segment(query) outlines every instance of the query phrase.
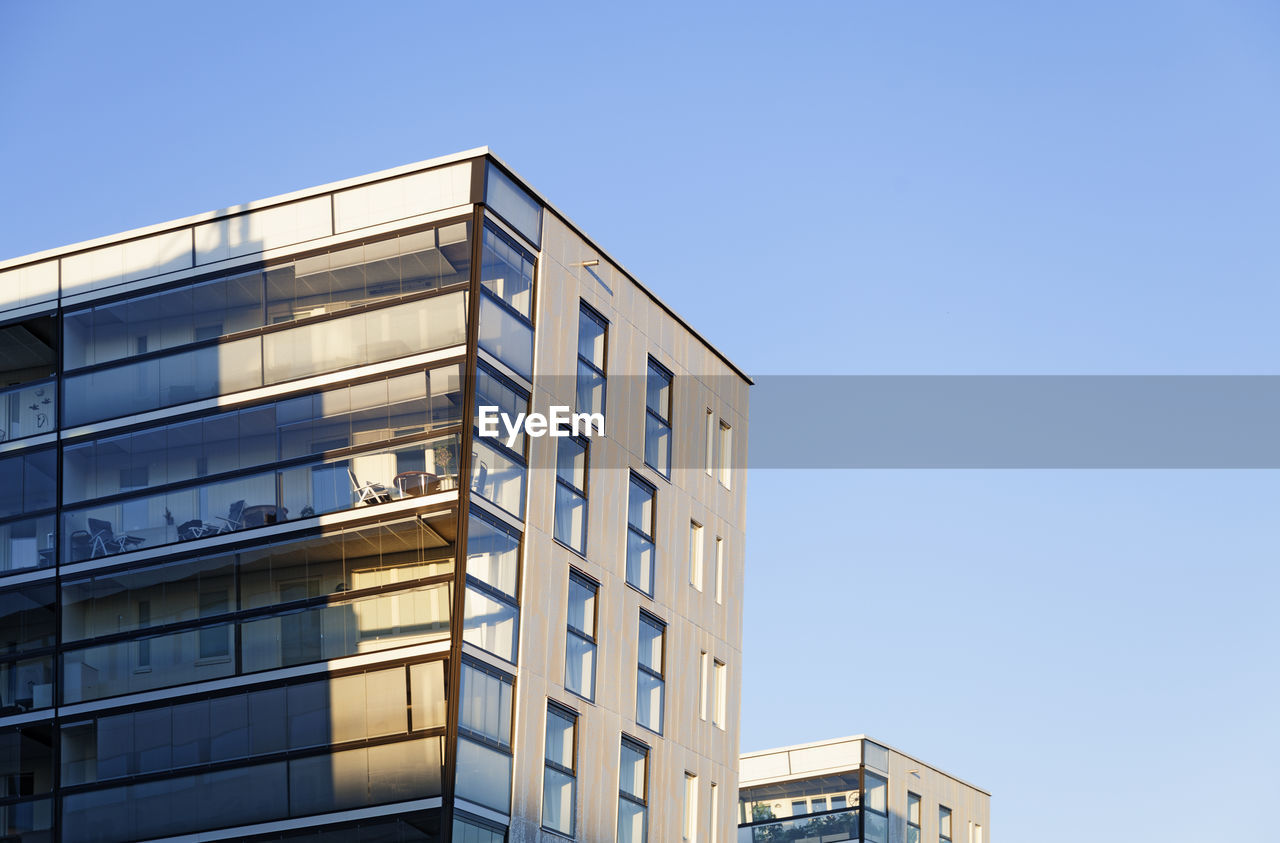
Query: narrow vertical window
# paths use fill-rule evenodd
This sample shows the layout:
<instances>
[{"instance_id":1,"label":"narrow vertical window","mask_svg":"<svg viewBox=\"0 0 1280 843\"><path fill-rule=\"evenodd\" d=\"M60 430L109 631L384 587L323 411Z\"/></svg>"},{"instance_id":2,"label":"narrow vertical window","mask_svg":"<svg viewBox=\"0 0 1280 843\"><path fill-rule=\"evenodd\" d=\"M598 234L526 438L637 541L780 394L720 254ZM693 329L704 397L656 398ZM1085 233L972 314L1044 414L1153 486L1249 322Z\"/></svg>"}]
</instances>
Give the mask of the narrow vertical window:
<instances>
[{"instance_id":1,"label":"narrow vertical window","mask_svg":"<svg viewBox=\"0 0 1280 843\"><path fill-rule=\"evenodd\" d=\"M468 523L466 585L464 604L463 639L514 664L517 659L519 617L518 588L520 533L496 519L484 515L474 507Z\"/></svg>"},{"instance_id":2,"label":"narrow vertical window","mask_svg":"<svg viewBox=\"0 0 1280 843\"><path fill-rule=\"evenodd\" d=\"M511 800L513 683L510 678L487 667L465 663L461 667L461 681L456 759L457 770L455 791L459 796L503 813L510 813Z\"/></svg>"},{"instance_id":3,"label":"narrow vertical window","mask_svg":"<svg viewBox=\"0 0 1280 843\"><path fill-rule=\"evenodd\" d=\"M685 771L685 778L683 821L683 840L692 841L696 839L697 823L698 775Z\"/></svg>"},{"instance_id":4,"label":"narrow vertical window","mask_svg":"<svg viewBox=\"0 0 1280 843\"><path fill-rule=\"evenodd\" d=\"M557 461L554 533L554 539L585 557L587 532L587 473L589 444L585 438L565 436L559 439Z\"/></svg>"},{"instance_id":5,"label":"narrow vertical window","mask_svg":"<svg viewBox=\"0 0 1280 843\"><path fill-rule=\"evenodd\" d=\"M708 701L709 693L708 689L709 675L709 663L710 659L709 655L705 650L700 653L699 665L700 675L699 713L700 719L706 721L708 714Z\"/></svg>"},{"instance_id":6,"label":"narrow vertical window","mask_svg":"<svg viewBox=\"0 0 1280 843\"><path fill-rule=\"evenodd\" d=\"M711 783L710 806L710 830L709 843L719 843L719 785L714 782Z\"/></svg>"},{"instance_id":7,"label":"narrow vertical window","mask_svg":"<svg viewBox=\"0 0 1280 843\"><path fill-rule=\"evenodd\" d=\"M547 710L545 744L542 826L570 837L574 836L576 808L576 731L577 715L571 711L549 702Z\"/></svg>"},{"instance_id":8,"label":"narrow vertical window","mask_svg":"<svg viewBox=\"0 0 1280 843\"><path fill-rule=\"evenodd\" d=\"M648 596L653 597L654 556L655 552L654 531L656 500L656 488L636 475L632 474L630 480L628 507L628 537L626 555L626 581Z\"/></svg>"},{"instance_id":9,"label":"narrow vertical window","mask_svg":"<svg viewBox=\"0 0 1280 843\"><path fill-rule=\"evenodd\" d=\"M865 770L863 770L863 843L888 843L888 832L887 779Z\"/></svg>"},{"instance_id":10,"label":"narrow vertical window","mask_svg":"<svg viewBox=\"0 0 1280 843\"><path fill-rule=\"evenodd\" d=\"M648 755L648 747L623 736L621 743L619 778L619 796L617 830L617 843L644 843L647 839Z\"/></svg>"},{"instance_id":11,"label":"narrow vertical window","mask_svg":"<svg viewBox=\"0 0 1280 843\"><path fill-rule=\"evenodd\" d=\"M938 834L939 843L951 843L952 839L952 814L951 809L945 806L939 805L939 817L938 822L939 830Z\"/></svg>"},{"instance_id":12,"label":"narrow vertical window","mask_svg":"<svg viewBox=\"0 0 1280 843\"><path fill-rule=\"evenodd\" d=\"M906 818L907 826L906 843L921 843L921 797L915 793L907 792L907 814Z\"/></svg>"},{"instance_id":13,"label":"narrow vertical window","mask_svg":"<svg viewBox=\"0 0 1280 843\"><path fill-rule=\"evenodd\" d=\"M721 420L719 431L719 482L727 489L731 489L732 443L732 428L726 423Z\"/></svg>"},{"instance_id":14,"label":"narrow vertical window","mask_svg":"<svg viewBox=\"0 0 1280 843\"><path fill-rule=\"evenodd\" d=\"M714 414L711 408L707 408L705 415L705 446L704 450L705 462L705 472L708 477L714 476L715 458L714 448L715 446L715 427Z\"/></svg>"},{"instance_id":15,"label":"narrow vertical window","mask_svg":"<svg viewBox=\"0 0 1280 843\"><path fill-rule=\"evenodd\" d=\"M479 344L485 350L527 379L532 379L533 345L534 256L493 225L486 223L483 231L482 254Z\"/></svg>"},{"instance_id":16,"label":"narrow vertical window","mask_svg":"<svg viewBox=\"0 0 1280 843\"><path fill-rule=\"evenodd\" d=\"M642 611L639 618L637 686L636 703L636 720L638 724L660 734L663 730L663 717L665 688L664 669L664 644L665 626L660 620Z\"/></svg>"},{"instance_id":17,"label":"narrow vertical window","mask_svg":"<svg viewBox=\"0 0 1280 843\"><path fill-rule=\"evenodd\" d=\"M472 491L521 519L524 515L524 498L526 475L526 436L522 430L511 438L498 420L503 413L512 419L529 410L529 395L524 389L487 366L477 365L475 390L476 414L473 443L471 487ZM448 471L452 457L438 448L434 454L437 471ZM487 427L484 420L486 415L493 424L488 430L492 435L482 435L481 430ZM444 469L438 462L444 459Z\"/></svg>"},{"instance_id":18,"label":"narrow vertical window","mask_svg":"<svg viewBox=\"0 0 1280 843\"><path fill-rule=\"evenodd\" d=\"M717 536L715 540L715 601L719 604L723 603L724 556L724 542L722 538Z\"/></svg>"},{"instance_id":19,"label":"narrow vertical window","mask_svg":"<svg viewBox=\"0 0 1280 843\"><path fill-rule=\"evenodd\" d=\"M671 431L672 405L672 373L650 357L648 364L646 402L645 463L664 477L670 477L672 436Z\"/></svg>"},{"instance_id":20,"label":"narrow vertical window","mask_svg":"<svg viewBox=\"0 0 1280 843\"><path fill-rule=\"evenodd\" d=\"M576 392L576 410L580 413L598 413L603 415L605 411L606 383L606 358L608 322L586 303L580 303L578 343L578 362Z\"/></svg>"},{"instance_id":21,"label":"narrow vertical window","mask_svg":"<svg viewBox=\"0 0 1280 843\"><path fill-rule=\"evenodd\" d=\"M564 682L566 689L588 700L594 700L597 639L597 619L596 612L598 584L575 571L571 570L569 578L565 676Z\"/></svg>"},{"instance_id":22,"label":"narrow vertical window","mask_svg":"<svg viewBox=\"0 0 1280 843\"><path fill-rule=\"evenodd\" d=\"M691 585L699 591L703 590L704 575L703 554L703 527L695 521L690 521L689 571L689 580Z\"/></svg>"},{"instance_id":23,"label":"narrow vertical window","mask_svg":"<svg viewBox=\"0 0 1280 843\"><path fill-rule=\"evenodd\" d=\"M714 725L721 729L726 729L727 711L727 692L728 688L727 677L727 665L717 659L714 664L715 688Z\"/></svg>"}]
</instances>

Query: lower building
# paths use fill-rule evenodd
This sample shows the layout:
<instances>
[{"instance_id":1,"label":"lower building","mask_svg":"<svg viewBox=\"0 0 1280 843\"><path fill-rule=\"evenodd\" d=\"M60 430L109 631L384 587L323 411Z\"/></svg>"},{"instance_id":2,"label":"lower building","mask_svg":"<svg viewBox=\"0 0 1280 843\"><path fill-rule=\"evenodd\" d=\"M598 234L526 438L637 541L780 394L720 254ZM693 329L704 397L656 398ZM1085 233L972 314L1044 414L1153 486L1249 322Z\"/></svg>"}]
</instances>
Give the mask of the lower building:
<instances>
[{"instance_id":1,"label":"lower building","mask_svg":"<svg viewBox=\"0 0 1280 843\"><path fill-rule=\"evenodd\" d=\"M876 843L990 843L989 793L903 753L861 735L745 754L740 758L738 803L739 843L838 843L843 840Z\"/></svg>"}]
</instances>

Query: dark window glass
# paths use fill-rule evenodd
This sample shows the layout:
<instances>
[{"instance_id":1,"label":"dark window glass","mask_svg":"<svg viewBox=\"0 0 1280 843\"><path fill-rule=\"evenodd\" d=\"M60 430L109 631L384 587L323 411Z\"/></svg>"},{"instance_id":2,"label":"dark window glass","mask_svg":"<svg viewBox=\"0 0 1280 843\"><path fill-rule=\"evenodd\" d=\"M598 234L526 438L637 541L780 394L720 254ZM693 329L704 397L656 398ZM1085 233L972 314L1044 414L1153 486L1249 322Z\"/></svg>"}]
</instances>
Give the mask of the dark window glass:
<instances>
[{"instance_id":1,"label":"dark window glass","mask_svg":"<svg viewBox=\"0 0 1280 843\"><path fill-rule=\"evenodd\" d=\"M576 807L576 714L549 703L547 711L545 739L542 826L570 837L574 835Z\"/></svg>"},{"instance_id":2,"label":"dark window glass","mask_svg":"<svg viewBox=\"0 0 1280 843\"><path fill-rule=\"evenodd\" d=\"M642 745L624 737L621 742L619 780L619 794L617 836L618 843L644 843L647 839L648 749Z\"/></svg>"},{"instance_id":3,"label":"dark window glass","mask_svg":"<svg viewBox=\"0 0 1280 843\"><path fill-rule=\"evenodd\" d=\"M647 373L646 408L645 463L665 477L670 477L672 438L671 426L672 404L672 373L650 358Z\"/></svg>"},{"instance_id":4,"label":"dark window glass","mask_svg":"<svg viewBox=\"0 0 1280 843\"><path fill-rule=\"evenodd\" d=\"M638 638L638 654L636 720L639 724L657 733L663 732L663 719L665 684L664 677L664 639L665 627L660 621L642 612L639 619Z\"/></svg>"},{"instance_id":5,"label":"dark window glass","mask_svg":"<svg viewBox=\"0 0 1280 843\"><path fill-rule=\"evenodd\" d=\"M570 570L568 590L568 624L566 644L565 688L589 700L593 700L595 689L596 633L596 608L598 585L575 571Z\"/></svg>"},{"instance_id":6,"label":"dark window glass","mask_svg":"<svg viewBox=\"0 0 1280 843\"><path fill-rule=\"evenodd\" d=\"M656 489L650 484L633 474L630 480L628 503L628 535L626 557L626 581L648 595L652 596L655 548L653 529L656 500Z\"/></svg>"}]
</instances>

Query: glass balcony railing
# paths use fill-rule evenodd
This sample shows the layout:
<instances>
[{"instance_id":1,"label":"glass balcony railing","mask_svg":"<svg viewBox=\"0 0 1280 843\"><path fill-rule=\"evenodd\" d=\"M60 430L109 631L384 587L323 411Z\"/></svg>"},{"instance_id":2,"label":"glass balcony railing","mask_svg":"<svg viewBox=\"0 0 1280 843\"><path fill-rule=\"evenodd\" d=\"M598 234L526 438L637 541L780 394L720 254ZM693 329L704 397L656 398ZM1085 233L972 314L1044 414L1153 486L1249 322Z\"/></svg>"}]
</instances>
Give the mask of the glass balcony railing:
<instances>
[{"instance_id":1,"label":"glass balcony railing","mask_svg":"<svg viewBox=\"0 0 1280 843\"><path fill-rule=\"evenodd\" d=\"M57 424L56 410L57 406L57 390L54 378L23 384L0 391L0 442L10 441L55 431Z\"/></svg>"},{"instance_id":2,"label":"glass balcony railing","mask_svg":"<svg viewBox=\"0 0 1280 843\"><path fill-rule=\"evenodd\" d=\"M773 822L760 823L739 828L738 843L837 843L860 840L859 809L854 809Z\"/></svg>"},{"instance_id":3,"label":"glass balcony railing","mask_svg":"<svg viewBox=\"0 0 1280 843\"><path fill-rule=\"evenodd\" d=\"M62 557L65 563L100 558L148 547L154 547L397 500L458 488L458 435L452 434L407 446L292 466L78 509L63 514Z\"/></svg>"}]
</instances>

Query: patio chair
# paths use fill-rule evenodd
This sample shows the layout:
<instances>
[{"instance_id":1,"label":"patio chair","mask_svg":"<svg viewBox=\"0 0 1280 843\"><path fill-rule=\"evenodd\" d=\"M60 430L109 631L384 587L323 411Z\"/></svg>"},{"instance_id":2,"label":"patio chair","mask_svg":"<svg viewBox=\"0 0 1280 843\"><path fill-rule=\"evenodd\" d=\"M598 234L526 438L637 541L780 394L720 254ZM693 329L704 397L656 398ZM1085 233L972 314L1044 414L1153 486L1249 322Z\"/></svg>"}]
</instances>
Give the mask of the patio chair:
<instances>
[{"instance_id":1,"label":"patio chair","mask_svg":"<svg viewBox=\"0 0 1280 843\"><path fill-rule=\"evenodd\" d=\"M177 536L180 541L192 540L219 533L222 529L217 525L209 524L204 522L200 519L193 519L183 523L177 527Z\"/></svg>"},{"instance_id":2,"label":"patio chair","mask_svg":"<svg viewBox=\"0 0 1280 843\"><path fill-rule=\"evenodd\" d=\"M142 538L126 535L115 535L111 523L100 519L88 518L87 522L91 538L90 556L94 558L112 553L126 552L140 546L146 541Z\"/></svg>"},{"instance_id":3,"label":"patio chair","mask_svg":"<svg viewBox=\"0 0 1280 843\"><path fill-rule=\"evenodd\" d=\"M244 529L243 514L245 507L245 500L241 499L234 502L230 505L228 516L217 516L220 521L224 522L225 526L221 527L219 532L232 532Z\"/></svg>"},{"instance_id":4,"label":"patio chair","mask_svg":"<svg viewBox=\"0 0 1280 843\"><path fill-rule=\"evenodd\" d=\"M353 492L357 497L356 503L368 505L390 502L393 498L393 493L389 488L380 483L372 482L360 483L352 470L348 467L347 472L351 481Z\"/></svg>"}]
</instances>

